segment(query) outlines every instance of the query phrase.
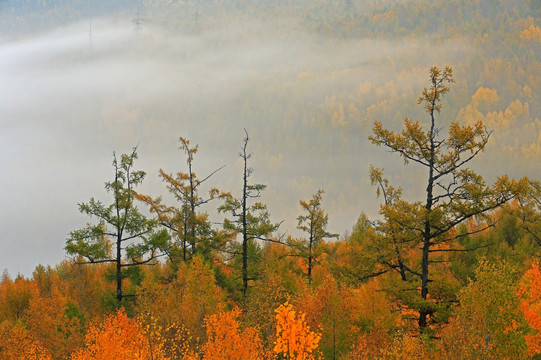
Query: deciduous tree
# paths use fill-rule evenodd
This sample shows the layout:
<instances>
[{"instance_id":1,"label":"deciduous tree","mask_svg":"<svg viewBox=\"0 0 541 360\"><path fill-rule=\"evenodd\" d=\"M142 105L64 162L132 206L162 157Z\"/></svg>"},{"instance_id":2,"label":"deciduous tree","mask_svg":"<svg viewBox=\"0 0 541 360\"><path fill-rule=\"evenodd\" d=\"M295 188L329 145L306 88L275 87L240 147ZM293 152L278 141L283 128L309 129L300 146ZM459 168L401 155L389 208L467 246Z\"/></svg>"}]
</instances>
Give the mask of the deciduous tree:
<instances>
[{"instance_id":1,"label":"deciduous tree","mask_svg":"<svg viewBox=\"0 0 541 360\"><path fill-rule=\"evenodd\" d=\"M35 298L39 295L38 288L36 282L19 277L13 282L9 277L5 277L0 286L0 323L6 320L13 323L22 319L29 307L31 300Z\"/></svg>"},{"instance_id":2,"label":"deciduous tree","mask_svg":"<svg viewBox=\"0 0 541 360\"><path fill-rule=\"evenodd\" d=\"M297 313L293 305L287 301L276 309L276 340L274 350L279 359L300 360L312 360L316 358L319 343L321 339L321 334L317 332L311 331L305 320L306 314L301 312Z\"/></svg>"},{"instance_id":3,"label":"deciduous tree","mask_svg":"<svg viewBox=\"0 0 541 360\"><path fill-rule=\"evenodd\" d=\"M459 298L460 304L450 322L441 332L441 343L442 357L455 360L464 359L526 359L526 346L525 337L526 325L524 317L519 308L520 299L517 293L518 274L506 262L490 263L483 260L476 269L475 277L461 292Z\"/></svg>"},{"instance_id":4,"label":"deciduous tree","mask_svg":"<svg viewBox=\"0 0 541 360\"><path fill-rule=\"evenodd\" d=\"M51 360L52 358L50 354L39 342L32 338L28 332L19 324L14 324L7 322L0 323L0 358L4 360L19 360L23 359L28 360Z\"/></svg>"},{"instance_id":5,"label":"deciduous tree","mask_svg":"<svg viewBox=\"0 0 541 360\"><path fill-rule=\"evenodd\" d=\"M505 208L507 211L518 218L521 226L540 247L541 245L541 182L537 181L529 181L527 186L522 189L523 191L516 197L516 201Z\"/></svg>"},{"instance_id":6,"label":"deciduous tree","mask_svg":"<svg viewBox=\"0 0 541 360\"><path fill-rule=\"evenodd\" d=\"M189 335L188 346L194 350L198 349L205 340L205 318L220 311L225 307L226 299L224 290L216 284L213 269L203 261L202 256L196 256L189 262L180 264L175 278L169 283L161 284L158 279L148 278L142 282L137 299L136 312L143 317L151 315L162 329L177 328Z\"/></svg>"},{"instance_id":7,"label":"deciduous tree","mask_svg":"<svg viewBox=\"0 0 541 360\"><path fill-rule=\"evenodd\" d=\"M523 276L519 285L517 293L520 297L520 309L524 316L531 330L525 336L525 340L528 347L528 355L533 357L541 353L541 272L538 261L535 261Z\"/></svg>"},{"instance_id":8,"label":"deciduous tree","mask_svg":"<svg viewBox=\"0 0 541 360\"><path fill-rule=\"evenodd\" d=\"M236 309L231 311L218 313L210 316L206 318L205 323L207 335L207 342L202 346L203 355L202 360L221 360L225 359L232 360L261 360L265 358L261 338L258 330L252 327L240 328L240 324L237 319L240 314L240 310Z\"/></svg>"},{"instance_id":9,"label":"deciduous tree","mask_svg":"<svg viewBox=\"0 0 541 360\"><path fill-rule=\"evenodd\" d=\"M169 360L165 355L163 340L158 330L152 327L143 328L136 320L128 318L128 317L122 308L115 313L106 318L102 324L96 324L91 326L85 338L86 343L84 348L73 353L71 357L72 360L108 360L112 359L127 360Z\"/></svg>"}]
</instances>

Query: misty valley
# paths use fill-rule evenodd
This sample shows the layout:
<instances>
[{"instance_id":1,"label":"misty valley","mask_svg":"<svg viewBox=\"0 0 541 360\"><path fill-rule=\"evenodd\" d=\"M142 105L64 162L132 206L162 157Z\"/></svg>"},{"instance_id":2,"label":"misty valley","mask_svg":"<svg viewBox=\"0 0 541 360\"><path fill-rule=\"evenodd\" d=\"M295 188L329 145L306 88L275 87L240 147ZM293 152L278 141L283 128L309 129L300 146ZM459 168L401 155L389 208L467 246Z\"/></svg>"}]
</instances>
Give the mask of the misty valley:
<instances>
[{"instance_id":1,"label":"misty valley","mask_svg":"<svg viewBox=\"0 0 541 360\"><path fill-rule=\"evenodd\" d=\"M1 180L0 253L0 359L181 359L185 360L268 359L536 359L541 357L541 178L541 3L537 0L504 1L464 0L272 0L262 1L154 0L97 2L77 0L0 0L0 92Z\"/></svg>"}]
</instances>

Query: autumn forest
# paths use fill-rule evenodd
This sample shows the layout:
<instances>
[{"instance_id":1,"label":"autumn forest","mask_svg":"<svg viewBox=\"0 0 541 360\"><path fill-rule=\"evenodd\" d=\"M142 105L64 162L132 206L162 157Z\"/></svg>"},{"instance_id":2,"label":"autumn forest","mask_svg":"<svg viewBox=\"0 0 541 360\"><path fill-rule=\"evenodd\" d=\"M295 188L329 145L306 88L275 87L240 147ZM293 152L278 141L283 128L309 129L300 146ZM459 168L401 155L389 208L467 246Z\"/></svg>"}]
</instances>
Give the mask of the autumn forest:
<instances>
[{"instance_id":1,"label":"autumn forest","mask_svg":"<svg viewBox=\"0 0 541 360\"><path fill-rule=\"evenodd\" d=\"M315 48L330 46L337 50L357 40L368 41L373 51L387 53L386 44L403 41L402 58L393 53L362 65L353 62L326 78L306 64L283 84L279 76L253 91L241 90L237 106L230 103L226 87L203 109L186 101L183 111L137 104L137 119L118 123L126 137L102 159L109 174L86 200L82 194L75 209L82 220L64 235L61 263L37 265L31 274L13 274L6 268L0 280L0 359L142 360L371 359L541 359L541 173L538 165L541 160L541 4L538 0L520 1L329 0L248 2L244 1L142 1L136 7L120 0L96 7L92 16L113 11L130 16L131 41L146 44L126 50L130 55L147 56L161 45L148 29L153 25L173 37L182 34L197 39L216 29L234 28L237 36L255 43L261 29L253 24L273 18L276 26L266 36L289 41L292 20ZM60 26L60 22L87 20L90 3L64 0L53 6L44 1L28 0L3 4L0 27L13 30L8 43ZM141 161L155 128L174 136L175 167L144 168ZM145 120L161 117L205 117L200 122L190 119L190 137L171 124ZM360 169L367 184L339 172L344 161L349 168L359 168L357 156L370 165ZM353 223L340 230L332 219L351 211L358 204ZM297 175L303 184L302 196L279 182ZM80 64L100 52L85 46L85 52L65 61ZM106 132L102 121L96 141L101 147L114 132ZM217 154L228 151L235 157L234 167L224 165ZM311 155L288 160L287 151ZM196 80L196 89L205 88L207 80ZM238 111L235 125L224 120ZM424 53L426 44L441 54ZM374 77L360 68L381 71ZM327 172L318 184L316 172ZM228 39L214 40L217 49ZM265 177L275 168L282 174ZM246 65L246 72L263 71ZM160 188L144 186L150 181Z\"/></svg>"}]
</instances>

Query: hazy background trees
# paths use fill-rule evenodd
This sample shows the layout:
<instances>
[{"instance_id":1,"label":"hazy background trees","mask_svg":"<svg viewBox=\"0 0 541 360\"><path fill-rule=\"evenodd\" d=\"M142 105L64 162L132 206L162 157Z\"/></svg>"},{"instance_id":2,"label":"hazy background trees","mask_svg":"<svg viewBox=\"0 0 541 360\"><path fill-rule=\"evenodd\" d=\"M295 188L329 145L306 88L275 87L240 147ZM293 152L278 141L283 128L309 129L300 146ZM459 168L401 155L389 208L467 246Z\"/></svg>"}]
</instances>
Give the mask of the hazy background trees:
<instances>
[{"instance_id":1,"label":"hazy background trees","mask_svg":"<svg viewBox=\"0 0 541 360\"><path fill-rule=\"evenodd\" d=\"M239 166L234 139L246 128L253 137L252 150L264 164L255 175L255 182L270 185L263 198L271 213L289 229L295 229L298 199L308 199L318 187L325 188L330 229L340 233L353 225L362 210L373 219L378 212L376 196L370 188L369 163L386 162L386 176L401 182L407 198L421 196L412 190L421 178L394 173L401 161L381 152L365 141L375 120L397 132L405 115L421 119L423 109L414 104L430 65L452 65L458 81L443 102L450 119L472 124L482 119L494 133L482 162L476 164L489 182L503 172L494 165L505 164L503 171L514 177L526 175L536 179L538 170L528 164L541 160L538 132L540 72L538 30L539 7L535 1L493 2L489 9L472 0L460 3L417 0L404 3L390 1L352 1L348 11L343 1L245 2L225 1L134 2L114 1L104 4L82 1L65 2L4 1L0 7L1 59L7 84L2 93L6 104L1 111L4 154L19 154L4 157L3 198L14 207L0 217L6 236L14 247L28 247L31 238L45 239L33 245L58 262L64 255L47 244L63 247L64 234L83 220L72 211L82 189L89 198L110 171L103 159L114 149L126 149L140 143L140 166L153 175L161 169L179 169L176 147L181 134L201 147L196 159L198 175L208 174L223 164L227 165L213 186L222 189L233 189ZM150 175L140 189L144 194L159 194L164 186L158 178ZM57 226L52 227L44 216L55 192L65 195L55 199ZM37 262L30 257L20 263L5 259L8 269L24 266L28 275ZM24 211L37 227L24 226L15 214ZM137 37L132 21L139 10L143 21ZM199 9L198 31L193 28L195 9ZM31 186L30 179L40 176L40 187ZM92 26L91 44L89 38L89 22Z\"/></svg>"}]
</instances>

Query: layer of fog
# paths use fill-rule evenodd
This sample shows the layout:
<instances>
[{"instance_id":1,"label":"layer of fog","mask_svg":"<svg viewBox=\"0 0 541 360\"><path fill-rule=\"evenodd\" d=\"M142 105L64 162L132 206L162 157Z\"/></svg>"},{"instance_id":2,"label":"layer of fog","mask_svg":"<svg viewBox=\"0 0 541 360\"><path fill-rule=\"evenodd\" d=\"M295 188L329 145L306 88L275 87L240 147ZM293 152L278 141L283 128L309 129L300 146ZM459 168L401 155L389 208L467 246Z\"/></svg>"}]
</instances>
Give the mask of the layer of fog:
<instances>
[{"instance_id":1,"label":"layer of fog","mask_svg":"<svg viewBox=\"0 0 541 360\"><path fill-rule=\"evenodd\" d=\"M368 180L369 163L386 168L391 175L402 172L402 163L379 148L366 145L369 126L350 126L347 131L359 144L340 145L318 142L342 137L343 128L328 126L324 135L304 118L288 125L282 121L284 110L277 105L290 95L302 106L304 116L320 112L326 98L343 91L354 92L365 82L381 85L393 79L410 95L412 108L425 82L428 66L452 64L467 50L460 42L434 43L412 40L398 42L365 40L337 41L308 34L291 25L296 36L274 37L273 24L242 24L183 36L150 22L137 32L131 22L100 18L63 26L51 32L0 44L1 99L0 118L0 160L2 167L0 178L1 214L0 267L28 275L38 263L54 265L64 258L64 244L69 232L92 220L78 213L77 204L93 197L110 201L102 185L112 177L112 152L125 153L137 145L140 159L135 165L149 174L139 191L156 196L167 192L157 175L160 168L172 172L185 170L185 158L178 148L178 136L186 137L201 148L195 160L195 169L201 178L222 165L227 166L208 183L239 196L242 170L237 155L246 129L250 135L249 149L253 154L250 165L255 169L253 180L269 186L263 197L275 222L284 220L281 231L296 234L296 217L300 214L299 200L308 198L320 188L326 191L322 205L329 214L329 230L342 234L351 228L362 211L376 218L378 202ZM396 62L404 62L414 75L397 81ZM425 177L408 168L404 186L412 185ZM283 142L294 131L296 142ZM422 108L415 113L392 116L422 115Z\"/></svg>"}]
</instances>

